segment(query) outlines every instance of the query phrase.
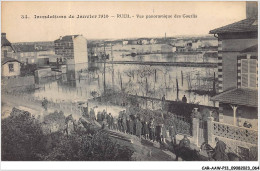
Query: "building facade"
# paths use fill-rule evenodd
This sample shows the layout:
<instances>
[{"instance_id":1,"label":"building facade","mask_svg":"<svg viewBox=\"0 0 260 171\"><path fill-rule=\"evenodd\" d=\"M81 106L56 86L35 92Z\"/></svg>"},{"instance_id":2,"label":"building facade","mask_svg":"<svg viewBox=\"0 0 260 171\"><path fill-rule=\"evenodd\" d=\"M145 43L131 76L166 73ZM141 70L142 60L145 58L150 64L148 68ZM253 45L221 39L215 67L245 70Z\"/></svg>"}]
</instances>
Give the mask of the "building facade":
<instances>
[{"instance_id":1,"label":"building facade","mask_svg":"<svg viewBox=\"0 0 260 171\"><path fill-rule=\"evenodd\" d=\"M20 75L21 63L21 62L15 59L8 57L3 57L1 63L2 61L2 76L5 77L11 77L18 76Z\"/></svg>"},{"instance_id":2,"label":"building facade","mask_svg":"<svg viewBox=\"0 0 260 171\"><path fill-rule=\"evenodd\" d=\"M17 52L13 54L13 58L16 59L25 64L34 64L38 66L43 66L50 65L51 63L55 63L54 64L58 61L62 61L61 56L55 54L55 53L54 49L48 48L49 49L43 48L38 48L41 46L36 46L33 44L27 44L24 43L20 44L15 44L14 47L16 51Z\"/></svg>"},{"instance_id":3,"label":"building facade","mask_svg":"<svg viewBox=\"0 0 260 171\"><path fill-rule=\"evenodd\" d=\"M256 15L247 15L248 18L241 21L209 31L213 35L218 38L218 81L219 85L218 90L218 94L210 99L219 103L219 118L218 122L213 123L213 135L216 137L220 137L228 144L234 146L235 150L243 150L249 153L251 148L257 146L258 118L258 77L257 73L258 53L258 21ZM249 2L254 3L253 7L257 9L257 2ZM253 11L247 8L247 10Z\"/></svg>"},{"instance_id":4,"label":"building facade","mask_svg":"<svg viewBox=\"0 0 260 171\"><path fill-rule=\"evenodd\" d=\"M79 64L88 63L88 59L87 42L86 38L85 38L81 35L69 35L71 36L67 36L61 37L58 39L54 41L55 53L57 55L61 55L68 65L69 64L73 65L75 64Z\"/></svg>"}]
</instances>

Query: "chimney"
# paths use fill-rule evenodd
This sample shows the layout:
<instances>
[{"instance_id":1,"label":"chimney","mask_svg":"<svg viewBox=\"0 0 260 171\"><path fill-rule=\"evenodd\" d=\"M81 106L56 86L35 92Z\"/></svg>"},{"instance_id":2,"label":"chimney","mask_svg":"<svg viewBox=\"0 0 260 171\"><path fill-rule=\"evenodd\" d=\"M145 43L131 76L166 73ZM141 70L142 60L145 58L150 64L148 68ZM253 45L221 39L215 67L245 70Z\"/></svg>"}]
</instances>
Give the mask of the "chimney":
<instances>
[{"instance_id":1,"label":"chimney","mask_svg":"<svg viewBox=\"0 0 260 171\"><path fill-rule=\"evenodd\" d=\"M249 18L253 19L257 19L258 15L258 2L256 1L247 1L246 4L246 16L247 20Z\"/></svg>"},{"instance_id":2,"label":"chimney","mask_svg":"<svg viewBox=\"0 0 260 171\"><path fill-rule=\"evenodd\" d=\"M60 41L62 38L62 36L60 36Z\"/></svg>"},{"instance_id":3,"label":"chimney","mask_svg":"<svg viewBox=\"0 0 260 171\"><path fill-rule=\"evenodd\" d=\"M6 33L1 33L1 38L6 38Z\"/></svg>"}]
</instances>

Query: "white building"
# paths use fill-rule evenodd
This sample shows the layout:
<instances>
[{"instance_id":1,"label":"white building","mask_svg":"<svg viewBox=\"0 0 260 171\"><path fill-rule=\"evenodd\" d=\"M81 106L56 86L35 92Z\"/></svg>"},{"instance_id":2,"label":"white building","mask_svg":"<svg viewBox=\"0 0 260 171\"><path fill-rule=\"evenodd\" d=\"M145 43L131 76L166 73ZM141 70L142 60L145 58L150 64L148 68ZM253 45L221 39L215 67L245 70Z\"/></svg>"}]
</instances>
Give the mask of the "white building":
<instances>
[{"instance_id":1,"label":"white building","mask_svg":"<svg viewBox=\"0 0 260 171\"><path fill-rule=\"evenodd\" d=\"M123 46L124 45L127 45L128 43L128 41L122 41Z\"/></svg>"},{"instance_id":2,"label":"white building","mask_svg":"<svg viewBox=\"0 0 260 171\"><path fill-rule=\"evenodd\" d=\"M2 76L5 77L18 76L20 75L21 63L21 62L15 59L8 57L3 57L1 63L2 61Z\"/></svg>"}]
</instances>

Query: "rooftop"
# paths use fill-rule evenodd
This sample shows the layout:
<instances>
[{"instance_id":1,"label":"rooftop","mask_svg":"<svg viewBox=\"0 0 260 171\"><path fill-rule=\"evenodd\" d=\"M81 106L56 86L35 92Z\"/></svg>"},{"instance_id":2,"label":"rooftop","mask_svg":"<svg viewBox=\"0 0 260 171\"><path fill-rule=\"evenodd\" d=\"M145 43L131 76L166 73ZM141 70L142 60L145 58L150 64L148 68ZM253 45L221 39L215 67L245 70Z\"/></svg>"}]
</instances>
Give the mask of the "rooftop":
<instances>
[{"instance_id":1,"label":"rooftop","mask_svg":"<svg viewBox=\"0 0 260 171\"><path fill-rule=\"evenodd\" d=\"M56 43L54 42L66 41L72 41L73 40L72 37L76 38L77 37L81 35L68 35L66 36L62 36L58 39L53 42Z\"/></svg>"},{"instance_id":2,"label":"rooftop","mask_svg":"<svg viewBox=\"0 0 260 171\"><path fill-rule=\"evenodd\" d=\"M1 47L6 46L10 46L11 47L14 52L15 50L12 45L8 40L6 37L6 33L1 33Z\"/></svg>"},{"instance_id":3,"label":"rooftop","mask_svg":"<svg viewBox=\"0 0 260 171\"><path fill-rule=\"evenodd\" d=\"M8 62L17 62L21 63L21 62L13 58L8 57L4 57L4 59L3 57L1 61L2 65L3 65Z\"/></svg>"},{"instance_id":4,"label":"rooftop","mask_svg":"<svg viewBox=\"0 0 260 171\"><path fill-rule=\"evenodd\" d=\"M241 51L241 53L254 52L258 52L258 44L255 45L250 47L249 47Z\"/></svg>"},{"instance_id":5,"label":"rooftop","mask_svg":"<svg viewBox=\"0 0 260 171\"><path fill-rule=\"evenodd\" d=\"M226 33L243 32L247 32L258 31L258 20L256 19L248 18L228 25L212 30L208 33L213 34Z\"/></svg>"},{"instance_id":6,"label":"rooftop","mask_svg":"<svg viewBox=\"0 0 260 171\"><path fill-rule=\"evenodd\" d=\"M51 49L52 48L46 47L38 47L33 44L14 44L13 46L16 52L34 52L43 51L47 51Z\"/></svg>"},{"instance_id":7,"label":"rooftop","mask_svg":"<svg viewBox=\"0 0 260 171\"><path fill-rule=\"evenodd\" d=\"M256 89L238 88L234 89L231 90L227 91L226 91L211 98L212 101L217 101L230 104L241 105L253 107L258 107L258 93Z\"/></svg>"}]
</instances>

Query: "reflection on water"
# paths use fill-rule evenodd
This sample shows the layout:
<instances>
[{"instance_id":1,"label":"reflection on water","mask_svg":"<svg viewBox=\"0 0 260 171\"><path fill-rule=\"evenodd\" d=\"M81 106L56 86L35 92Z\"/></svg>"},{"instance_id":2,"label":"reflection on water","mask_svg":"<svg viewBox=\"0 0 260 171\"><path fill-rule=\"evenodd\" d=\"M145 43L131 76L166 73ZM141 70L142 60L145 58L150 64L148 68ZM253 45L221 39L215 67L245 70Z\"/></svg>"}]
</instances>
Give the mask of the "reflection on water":
<instances>
[{"instance_id":1,"label":"reflection on water","mask_svg":"<svg viewBox=\"0 0 260 171\"><path fill-rule=\"evenodd\" d=\"M116 61L148 61L159 62L157 61L164 62L217 62L217 58L202 57L204 56L204 53L195 52L190 54L179 53L161 54L156 54L142 55L138 55L134 57L126 55L130 53L114 52L113 53L113 60Z\"/></svg>"},{"instance_id":2,"label":"reflection on water","mask_svg":"<svg viewBox=\"0 0 260 171\"><path fill-rule=\"evenodd\" d=\"M93 97L91 92L96 92L96 95L101 95L104 91L104 86L108 89L112 89L116 91L124 91L130 94L142 96L146 96L156 98L161 98L164 94L167 100L180 100L185 94L188 100L188 103L198 103L202 105L208 105L213 106L213 102L210 101L208 95L198 95L194 93L188 93L187 90L196 88L197 87L205 86L206 88L211 89L213 84L212 80L213 74L217 71L213 68L186 67L168 66L167 67L161 66L132 65L114 64L106 64L106 68L103 63L95 64L92 63L87 67L73 70L69 70L67 73L60 76L45 78L37 80L36 83L39 88L33 94L38 97L46 97L55 101L66 101L70 102L79 101L85 101ZM159 57L156 55L149 55L155 59ZM144 61L143 56L139 56L140 59ZM177 93L177 86L179 89L179 93ZM103 74L105 69L105 75Z\"/></svg>"}]
</instances>

